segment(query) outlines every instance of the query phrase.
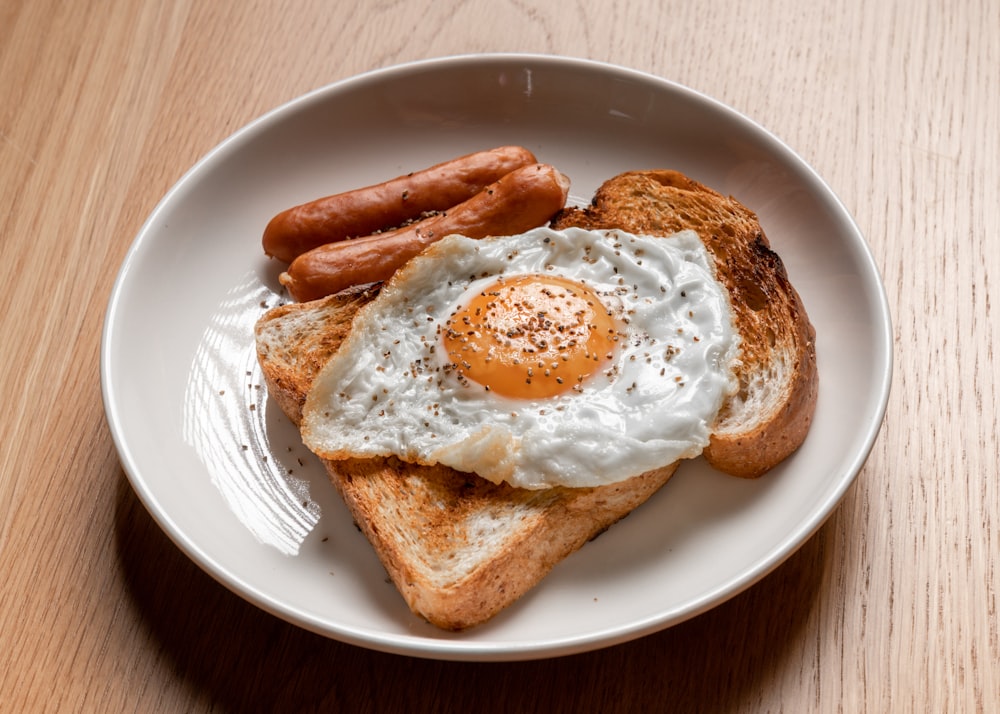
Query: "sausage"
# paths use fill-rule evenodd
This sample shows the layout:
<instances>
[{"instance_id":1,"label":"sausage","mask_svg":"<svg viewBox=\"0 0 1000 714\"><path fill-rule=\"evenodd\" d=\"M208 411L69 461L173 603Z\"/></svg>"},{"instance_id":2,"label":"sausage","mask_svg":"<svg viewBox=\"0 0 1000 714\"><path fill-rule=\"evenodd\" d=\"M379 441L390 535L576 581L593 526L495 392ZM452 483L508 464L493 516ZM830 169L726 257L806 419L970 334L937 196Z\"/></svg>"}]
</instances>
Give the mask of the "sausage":
<instances>
[{"instance_id":1,"label":"sausage","mask_svg":"<svg viewBox=\"0 0 1000 714\"><path fill-rule=\"evenodd\" d=\"M536 163L536 158L529 150L518 146L504 146L469 154L381 183L329 196L288 209L273 217L265 229L262 241L265 254L289 263L300 254L323 244L371 234L381 230L398 227L429 212L446 210L470 198L504 175L523 166Z\"/></svg>"},{"instance_id":2,"label":"sausage","mask_svg":"<svg viewBox=\"0 0 1000 714\"><path fill-rule=\"evenodd\" d=\"M443 213L396 230L320 246L296 258L279 278L294 299L301 302L326 296L353 285L386 280L402 265L432 243L449 234L459 234L472 238L520 233L547 223L565 204L569 186L569 180L551 165L534 164L511 172L468 200Z\"/></svg>"}]
</instances>

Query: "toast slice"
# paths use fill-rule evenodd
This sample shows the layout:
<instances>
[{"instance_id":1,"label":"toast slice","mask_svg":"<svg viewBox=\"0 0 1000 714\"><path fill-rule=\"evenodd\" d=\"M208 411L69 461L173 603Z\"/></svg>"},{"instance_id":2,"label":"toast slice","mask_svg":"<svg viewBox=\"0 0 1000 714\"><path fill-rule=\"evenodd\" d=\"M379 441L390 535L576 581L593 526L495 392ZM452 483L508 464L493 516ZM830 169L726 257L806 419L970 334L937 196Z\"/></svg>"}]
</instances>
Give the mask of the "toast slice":
<instances>
[{"instance_id":1,"label":"toast slice","mask_svg":"<svg viewBox=\"0 0 1000 714\"><path fill-rule=\"evenodd\" d=\"M636 234L668 235L687 228L696 231L714 259L717 279L728 289L736 326L742 339L740 360L735 369L740 390L724 403L704 457L718 470L740 477L758 477L786 458L803 442L811 424L818 392L814 329L777 253L773 252L755 214L732 197L726 197L674 170L625 172L603 183L586 208L566 208L551 221L556 229L574 226L590 229L617 228Z\"/></svg>"},{"instance_id":2,"label":"toast slice","mask_svg":"<svg viewBox=\"0 0 1000 714\"><path fill-rule=\"evenodd\" d=\"M460 630L482 623L513 602L543 578L553 566L643 503L674 474L676 463L620 483L595 488L530 490L513 488L444 467L418 466L390 458L323 461L329 477L412 611L445 630ZM312 381L349 331L355 311L377 295L378 285L356 287L316 301L278 306L265 314L256 325L257 352L269 393L290 420L297 425Z\"/></svg>"},{"instance_id":3,"label":"toast slice","mask_svg":"<svg viewBox=\"0 0 1000 714\"><path fill-rule=\"evenodd\" d=\"M536 584L561 560L638 507L667 482L678 465L671 464L620 483L595 488L522 490L438 466L420 466L388 458L323 461L330 478L412 611L445 630L460 630L485 622ZM799 299L752 213L737 203L672 172L636 172L610 179L595 195L594 204L584 209L568 209L556 218L555 227L620 228L632 232L666 235L688 227L697 231L716 259L718 279L728 288L744 346L738 371L740 391L726 403L710 447L712 464L740 476L758 476L796 448L807 432L817 391L812 329ZM314 378L349 331L355 312L378 294L378 285L367 285L312 302L283 305L268 311L256 325L257 352L269 393L296 425Z\"/></svg>"}]
</instances>

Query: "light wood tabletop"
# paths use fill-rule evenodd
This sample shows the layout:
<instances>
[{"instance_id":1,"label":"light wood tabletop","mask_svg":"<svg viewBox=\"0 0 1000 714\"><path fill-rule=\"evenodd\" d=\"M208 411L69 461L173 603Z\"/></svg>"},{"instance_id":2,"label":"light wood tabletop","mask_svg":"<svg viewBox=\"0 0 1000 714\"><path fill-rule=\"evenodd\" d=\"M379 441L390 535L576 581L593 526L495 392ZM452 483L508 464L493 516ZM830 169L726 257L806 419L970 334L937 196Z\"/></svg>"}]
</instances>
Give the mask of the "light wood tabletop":
<instances>
[{"instance_id":1,"label":"light wood tabletop","mask_svg":"<svg viewBox=\"0 0 1000 714\"><path fill-rule=\"evenodd\" d=\"M6 0L0 7L0 341L3 351L0 457L0 712L409 711L989 712L1000 709L1000 638L997 583L1000 552L1000 451L998 447L997 287L1000 280L1000 4L989 0L840 0L828 4L778 0L467 1L338 3L304 0L286 3ZM159 528L129 484L106 422L99 369L102 326L117 271L147 216L176 181L214 146L251 120L299 95L362 72L421 59L485 52L542 53L604 61L676 81L735 108L788 144L828 183L858 224L881 272L893 319L894 377L885 418L871 454L837 510L795 554L753 587L699 616L634 641L565 657L508 663L448 662L378 652L307 632L250 604L198 568Z\"/></svg>"}]
</instances>

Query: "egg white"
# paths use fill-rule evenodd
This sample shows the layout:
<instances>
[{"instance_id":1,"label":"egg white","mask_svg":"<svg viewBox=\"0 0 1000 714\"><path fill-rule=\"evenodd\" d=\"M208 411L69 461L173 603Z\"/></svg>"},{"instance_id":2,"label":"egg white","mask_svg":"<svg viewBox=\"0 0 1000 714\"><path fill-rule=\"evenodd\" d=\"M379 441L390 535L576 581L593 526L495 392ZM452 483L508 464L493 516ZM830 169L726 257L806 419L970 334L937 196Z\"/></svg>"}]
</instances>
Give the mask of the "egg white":
<instances>
[{"instance_id":1,"label":"egg white","mask_svg":"<svg viewBox=\"0 0 1000 714\"><path fill-rule=\"evenodd\" d=\"M439 464L524 488L596 486L620 481L701 453L724 398L736 388L732 368L739 346L726 290L715 280L712 262L697 234L687 231L666 238L637 236L618 231L554 230L539 228L520 235L474 240L458 236L445 237L398 271L374 301L359 311L341 348L317 377L303 410L302 435L309 448L324 458L395 456L412 463ZM456 377L440 341L441 327L451 313L496 276L547 272L584 283L597 293L622 325L623 336L612 362L574 391L542 399L507 398Z\"/></svg>"}]
</instances>

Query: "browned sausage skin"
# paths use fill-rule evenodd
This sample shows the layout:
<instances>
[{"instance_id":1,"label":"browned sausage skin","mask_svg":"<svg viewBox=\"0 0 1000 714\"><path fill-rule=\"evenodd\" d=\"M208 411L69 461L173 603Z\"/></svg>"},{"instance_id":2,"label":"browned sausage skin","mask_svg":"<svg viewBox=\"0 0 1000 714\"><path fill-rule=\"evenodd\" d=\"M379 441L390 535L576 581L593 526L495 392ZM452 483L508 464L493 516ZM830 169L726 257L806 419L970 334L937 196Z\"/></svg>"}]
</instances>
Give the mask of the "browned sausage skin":
<instances>
[{"instance_id":1,"label":"browned sausage skin","mask_svg":"<svg viewBox=\"0 0 1000 714\"><path fill-rule=\"evenodd\" d=\"M516 170L504 176L473 197L443 213L399 229L365 237L323 245L299 256L279 278L295 300L302 302L330 295L352 285L386 280L397 269L432 243L449 234L459 234L472 238L520 233L545 224L565 205L569 186L569 180L551 165L534 164Z\"/></svg>"},{"instance_id":2,"label":"browned sausage skin","mask_svg":"<svg viewBox=\"0 0 1000 714\"><path fill-rule=\"evenodd\" d=\"M446 210L470 198L498 179L516 169L536 162L534 155L527 149L517 146L503 146L466 155L381 183L321 198L286 210L273 217L265 229L262 241L265 254L289 263L304 252L325 244L371 234L384 229L398 227L429 212Z\"/></svg>"}]
</instances>

